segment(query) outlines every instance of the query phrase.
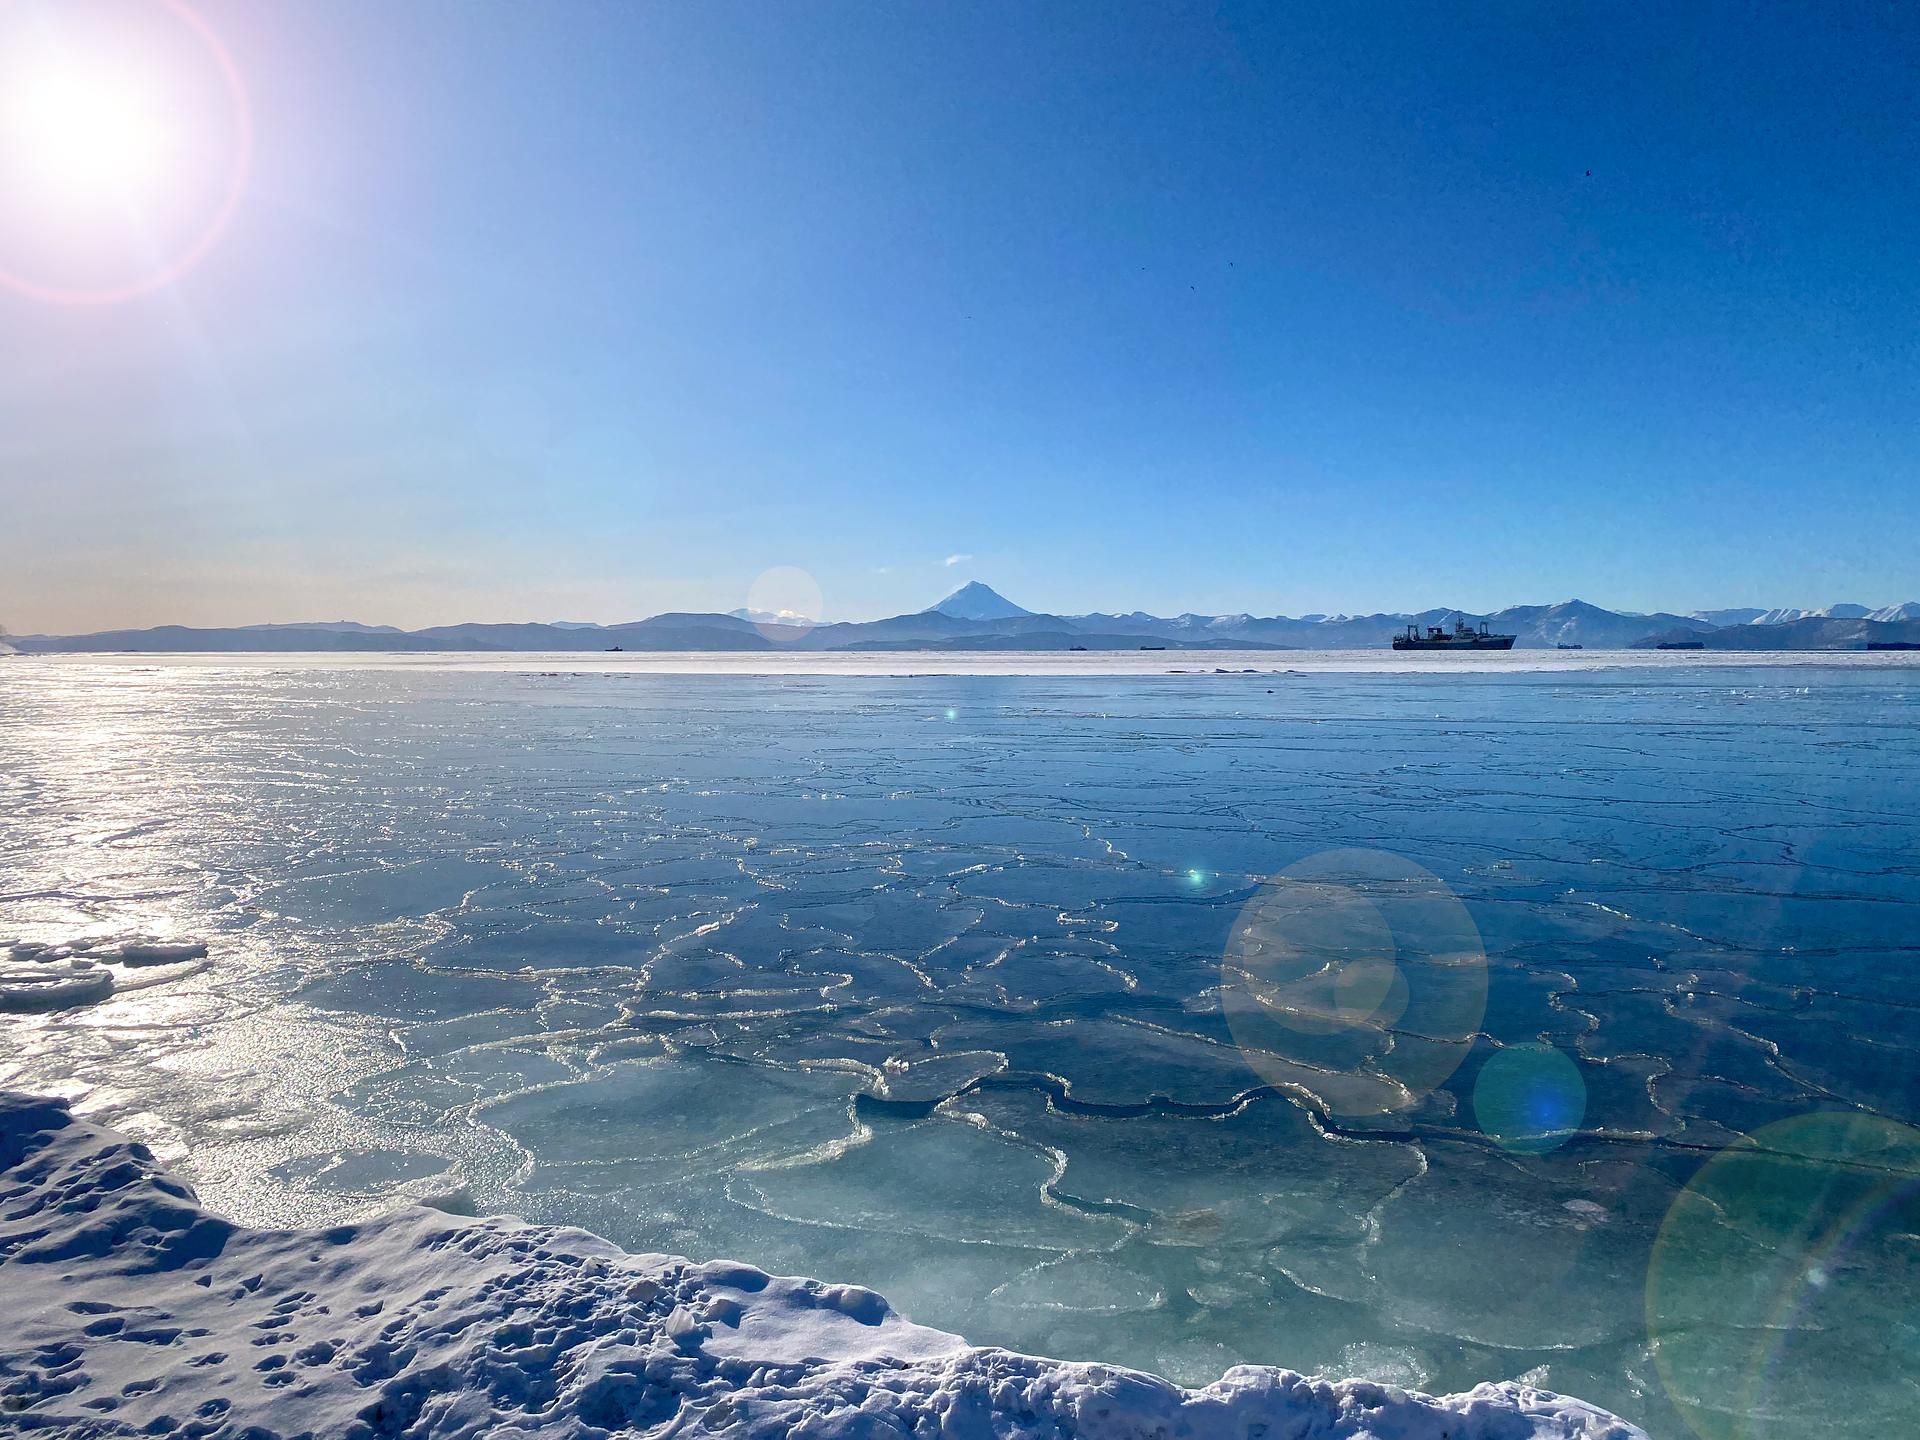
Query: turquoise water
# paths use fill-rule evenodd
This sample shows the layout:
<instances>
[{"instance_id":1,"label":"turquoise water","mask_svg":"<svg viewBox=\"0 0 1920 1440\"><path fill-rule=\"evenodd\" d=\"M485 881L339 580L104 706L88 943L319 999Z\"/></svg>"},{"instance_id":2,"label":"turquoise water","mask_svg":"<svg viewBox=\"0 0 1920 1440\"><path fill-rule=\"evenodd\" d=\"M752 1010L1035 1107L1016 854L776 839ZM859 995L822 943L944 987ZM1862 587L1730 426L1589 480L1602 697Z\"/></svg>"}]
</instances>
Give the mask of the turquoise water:
<instances>
[{"instance_id":1,"label":"turquoise water","mask_svg":"<svg viewBox=\"0 0 1920 1440\"><path fill-rule=\"evenodd\" d=\"M583 1225L626 1244L858 1282L977 1342L1133 1364L1196 1383L1239 1361L1363 1375L1441 1390L1525 1375L1673 1435L1869 1434L1920 1406L1920 1064L1920 670L1896 665L1154 676L579 675L253 664L169 668L17 662L0 674L0 934L47 942L137 932L209 941L205 962L120 968L112 999L48 1015L4 1016L0 1084L59 1091L154 1142L218 1206L251 1221L318 1220L414 1197Z\"/></svg>"}]
</instances>

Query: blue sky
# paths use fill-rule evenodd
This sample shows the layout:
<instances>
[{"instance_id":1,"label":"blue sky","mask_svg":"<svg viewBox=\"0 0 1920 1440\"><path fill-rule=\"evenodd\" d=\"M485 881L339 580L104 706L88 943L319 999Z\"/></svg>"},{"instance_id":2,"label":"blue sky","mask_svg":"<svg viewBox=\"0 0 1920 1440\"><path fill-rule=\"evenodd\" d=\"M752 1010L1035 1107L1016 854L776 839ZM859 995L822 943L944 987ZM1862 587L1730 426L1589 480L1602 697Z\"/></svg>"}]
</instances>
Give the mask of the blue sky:
<instances>
[{"instance_id":1,"label":"blue sky","mask_svg":"<svg viewBox=\"0 0 1920 1440\"><path fill-rule=\"evenodd\" d=\"M808 571L835 619L916 610L973 577L1033 608L1305 612L1587 599L1621 608L1899 601L1920 591L1920 125L1920 17L1904 6L548 4L199 1L251 94L254 156L244 200L218 245L173 286L113 306L59 306L0 289L0 621L16 631L347 617L412 625L467 619L628 619L665 609L731 609L775 566Z\"/></svg>"}]
</instances>

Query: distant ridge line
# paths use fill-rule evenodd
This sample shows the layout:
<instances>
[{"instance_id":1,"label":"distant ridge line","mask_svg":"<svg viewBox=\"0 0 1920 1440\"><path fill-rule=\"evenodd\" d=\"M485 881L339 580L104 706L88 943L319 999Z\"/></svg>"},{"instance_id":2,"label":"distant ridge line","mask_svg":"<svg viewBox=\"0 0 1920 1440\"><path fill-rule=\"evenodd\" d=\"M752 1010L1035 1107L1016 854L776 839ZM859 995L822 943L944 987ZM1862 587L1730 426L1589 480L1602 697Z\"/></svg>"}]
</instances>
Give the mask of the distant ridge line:
<instances>
[{"instance_id":1,"label":"distant ridge line","mask_svg":"<svg viewBox=\"0 0 1920 1440\"><path fill-rule=\"evenodd\" d=\"M1860 605L1833 605L1821 611L1738 609L1683 614L1616 612L1577 599L1480 613L1451 608L1334 616L1087 614L1070 616L1028 611L980 582L971 582L926 610L870 621L815 624L747 613L667 612L638 621L602 626L583 623L466 623L409 630L350 621L211 627L168 625L70 635L8 636L7 643L20 654L93 653L541 651L552 652L630 651L1113 650L1147 647L1174 650L1382 649L1408 625L1448 625L1456 618L1516 635L1519 650L1577 645L1587 649L1645 648L1697 639L1705 649L1768 650L1864 649L1867 645L1920 642L1920 601L1870 610Z\"/></svg>"}]
</instances>

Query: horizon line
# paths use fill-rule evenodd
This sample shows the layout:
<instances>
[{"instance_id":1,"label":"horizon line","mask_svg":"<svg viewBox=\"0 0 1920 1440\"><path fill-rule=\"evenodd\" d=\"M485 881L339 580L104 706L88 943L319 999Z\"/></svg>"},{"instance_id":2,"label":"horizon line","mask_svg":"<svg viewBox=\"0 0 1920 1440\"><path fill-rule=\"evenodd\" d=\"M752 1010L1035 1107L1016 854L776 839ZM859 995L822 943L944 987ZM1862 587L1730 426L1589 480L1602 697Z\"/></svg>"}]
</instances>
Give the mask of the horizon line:
<instances>
[{"instance_id":1,"label":"horizon line","mask_svg":"<svg viewBox=\"0 0 1920 1440\"><path fill-rule=\"evenodd\" d=\"M744 606L728 610L667 609L632 619L613 621L565 619L467 619L408 626L350 618L196 623L173 621L105 626L89 630L13 632L0 623L0 639L54 639L171 629L193 630L322 629L358 627L371 632L412 635L471 626L509 626L617 630L676 615L737 621L750 626L808 631L842 625L868 625L929 614L970 587L979 587L1005 603L1015 604L985 582L971 581L929 606L859 619L754 618L774 614ZM993 619L1043 618L1084 619L1099 616L1125 618L1137 615L1164 621L1189 618L1322 623L1390 617L1459 616L1490 618L1517 610L1582 605L1627 618L1668 615L1681 619L1701 619L1710 613L1752 609L1761 615L1790 611L1794 618L1866 618L1876 612L1920 605L1920 600L1893 601L1880 606L1845 600L1820 606L1704 605L1689 609L1619 610L1572 595L1564 599L1544 602L1514 602L1483 611L1457 606L1426 606L1419 609L1387 609L1263 614L1248 610L1211 612L1188 609L1165 615L1145 610L1026 611L1020 616L989 617ZM1867 613L1860 617L1823 616L1822 612L1852 605Z\"/></svg>"}]
</instances>

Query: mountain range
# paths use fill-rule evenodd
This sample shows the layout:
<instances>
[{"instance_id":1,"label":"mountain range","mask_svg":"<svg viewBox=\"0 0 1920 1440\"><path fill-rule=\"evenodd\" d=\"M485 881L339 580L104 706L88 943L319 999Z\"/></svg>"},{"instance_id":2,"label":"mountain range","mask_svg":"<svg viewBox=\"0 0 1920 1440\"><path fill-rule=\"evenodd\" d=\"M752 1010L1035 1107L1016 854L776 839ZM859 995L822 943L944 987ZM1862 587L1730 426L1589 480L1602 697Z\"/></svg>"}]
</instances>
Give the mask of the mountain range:
<instances>
[{"instance_id":1,"label":"mountain range","mask_svg":"<svg viewBox=\"0 0 1920 1440\"><path fill-rule=\"evenodd\" d=\"M583 622L459 624L408 631L349 620L216 628L172 626L62 636L11 636L5 643L22 653L316 651L528 651L1113 650L1378 649L1407 627L1450 624L1456 617L1516 636L1516 647L1614 649L1697 642L1706 649L1861 649L1870 643L1920 644L1920 601L1877 609L1844 603L1817 610L1743 608L1679 613L1616 612L1578 600L1510 607L1484 615L1445 607L1416 612L1258 617L1249 614L1156 616L1147 613L1060 615L1027 611L984 584L973 581L926 610L873 621L816 623L786 614L672 612L614 626Z\"/></svg>"}]
</instances>

